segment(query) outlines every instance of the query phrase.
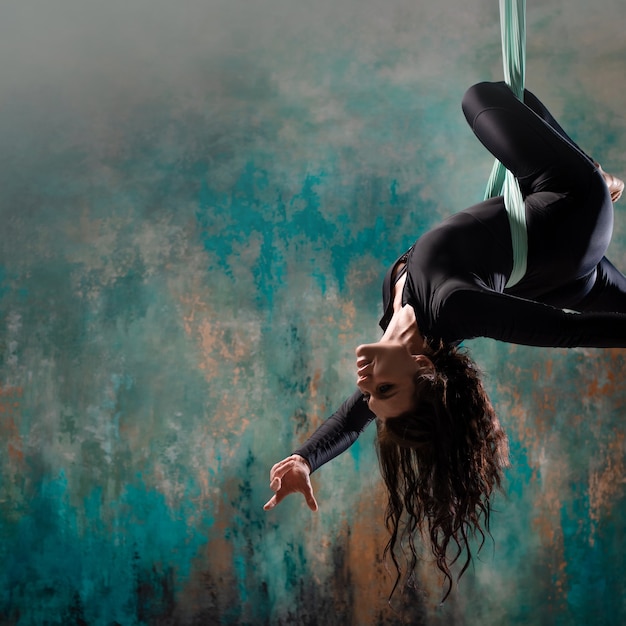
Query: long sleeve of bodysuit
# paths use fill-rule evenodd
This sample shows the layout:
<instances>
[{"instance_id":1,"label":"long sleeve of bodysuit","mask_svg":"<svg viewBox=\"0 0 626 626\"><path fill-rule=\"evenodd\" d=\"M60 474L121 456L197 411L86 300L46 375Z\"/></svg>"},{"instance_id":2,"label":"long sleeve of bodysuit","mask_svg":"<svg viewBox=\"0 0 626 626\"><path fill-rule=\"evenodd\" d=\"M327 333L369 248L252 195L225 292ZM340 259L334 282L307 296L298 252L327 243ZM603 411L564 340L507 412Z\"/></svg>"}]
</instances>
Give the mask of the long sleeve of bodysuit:
<instances>
[{"instance_id":1,"label":"long sleeve of bodysuit","mask_svg":"<svg viewBox=\"0 0 626 626\"><path fill-rule=\"evenodd\" d=\"M310 464L312 472L344 451L353 444L366 427L375 417L363 400L363 394L358 390L347 399L334 414L329 417L307 440L301 447L293 452L305 458Z\"/></svg>"},{"instance_id":2,"label":"long sleeve of bodysuit","mask_svg":"<svg viewBox=\"0 0 626 626\"><path fill-rule=\"evenodd\" d=\"M446 334L451 333L459 339L470 339L476 337L488 337L506 342L533 346L556 347L595 347L599 348L626 347L626 314L620 313L587 311L578 313L486 289L467 288L455 291L447 298L439 320L441 328L447 327Z\"/></svg>"}]
</instances>

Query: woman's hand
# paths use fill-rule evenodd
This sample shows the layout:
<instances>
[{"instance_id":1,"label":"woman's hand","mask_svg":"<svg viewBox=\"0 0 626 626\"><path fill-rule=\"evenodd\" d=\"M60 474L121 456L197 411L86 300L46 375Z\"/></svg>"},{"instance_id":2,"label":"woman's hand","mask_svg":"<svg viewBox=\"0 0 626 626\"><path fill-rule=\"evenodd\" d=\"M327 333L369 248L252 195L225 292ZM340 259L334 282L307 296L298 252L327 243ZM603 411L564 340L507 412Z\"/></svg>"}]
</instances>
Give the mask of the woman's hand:
<instances>
[{"instance_id":1,"label":"woman's hand","mask_svg":"<svg viewBox=\"0 0 626 626\"><path fill-rule=\"evenodd\" d=\"M308 462L301 456L297 455L293 455L281 461L273 466L270 472L270 488L276 493L264 506L264 510L269 510L273 508L284 499L287 495L298 492L303 494L309 508L313 511L318 511L318 506L313 491L310 479L310 475L311 471Z\"/></svg>"}]
</instances>

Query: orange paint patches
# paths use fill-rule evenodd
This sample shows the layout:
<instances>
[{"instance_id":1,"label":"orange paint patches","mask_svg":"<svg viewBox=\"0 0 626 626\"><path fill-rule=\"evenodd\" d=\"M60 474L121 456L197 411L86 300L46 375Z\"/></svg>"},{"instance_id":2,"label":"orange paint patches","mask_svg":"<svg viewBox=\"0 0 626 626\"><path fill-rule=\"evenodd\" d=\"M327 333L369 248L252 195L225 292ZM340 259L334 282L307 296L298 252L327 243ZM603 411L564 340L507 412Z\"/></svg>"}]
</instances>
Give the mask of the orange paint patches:
<instances>
[{"instance_id":1,"label":"orange paint patches","mask_svg":"<svg viewBox=\"0 0 626 626\"><path fill-rule=\"evenodd\" d=\"M0 401L3 405L4 403L3 399L6 398L9 405L17 406L18 399L23 396L23 387L18 387L12 386L4 387L0 386Z\"/></svg>"},{"instance_id":2,"label":"orange paint patches","mask_svg":"<svg viewBox=\"0 0 626 626\"><path fill-rule=\"evenodd\" d=\"M498 386L499 395L509 400L511 406L505 406L503 414L509 427L513 426L512 438L519 440L526 452L525 456L530 472L529 479L534 496L532 509L537 512L532 520L533 533L539 540L546 560L541 563L547 568L554 583L552 602L558 607L566 604L568 589L567 565L561 516L563 503L562 494L568 491L569 461L562 456L564 451L559 413L562 409L563 399L561 390L556 383L555 362L551 359L537 365L530 371L519 371L511 367L515 372L514 376L509 378L510 384ZM581 417L567 415L567 424L573 428ZM518 460L512 459L514 465Z\"/></svg>"},{"instance_id":3,"label":"orange paint patches","mask_svg":"<svg viewBox=\"0 0 626 626\"><path fill-rule=\"evenodd\" d=\"M587 397L595 397L601 395L612 396L615 392L615 387L614 376L609 373L607 381L601 384L596 376L592 379L587 387L586 394Z\"/></svg>"},{"instance_id":4,"label":"orange paint patches","mask_svg":"<svg viewBox=\"0 0 626 626\"><path fill-rule=\"evenodd\" d=\"M20 400L23 395L23 389L20 387L0 387L0 440L6 443L7 455L10 461L16 464L21 464L24 460L24 445L18 429Z\"/></svg>"},{"instance_id":5,"label":"orange paint patches","mask_svg":"<svg viewBox=\"0 0 626 626\"><path fill-rule=\"evenodd\" d=\"M542 514L536 517L532 521L532 526L538 533L541 539L541 542L544 547L550 547L552 551L557 548L562 548L563 542L563 535L561 526L559 522L559 508L561 505L560 499L553 500L552 497L544 497L540 498Z\"/></svg>"},{"instance_id":6,"label":"orange paint patches","mask_svg":"<svg viewBox=\"0 0 626 626\"><path fill-rule=\"evenodd\" d=\"M8 443L7 448L9 458L13 461L21 463L24 459L24 454L21 445L19 447L11 443Z\"/></svg>"},{"instance_id":7,"label":"orange paint patches","mask_svg":"<svg viewBox=\"0 0 626 626\"><path fill-rule=\"evenodd\" d=\"M384 522L387 495L381 480L360 497L350 511L349 522L343 522L327 546L340 545L344 550L344 562L341 577L349 580L352 593L352 611L349 623L353 625L396 622L408 623L416 608L413 592L406 593L402 588L406 581L401 582L389 606L388 600L396 578L396 571L390 558L383 560L383 551L390 537ZM423 609L428 615L428 620L436 620L437 604L441 598L444 582L432 559L428 539L416 537L416 544L421 553L414 576L418 595L423 597ZM448 612L458 598L452 597L447 608ZM340 605L342 595L338 589L336 601ZM400 557L402 567L406 566Z\"/></svg>"},{"instance_id":8,"label":"orange paint patches","mask_svg":"<svg viewBox=\"0 0 626 626\"><path fill-rule=\"evenodd\" d=\"M354 326L354 322L356 315L356 307L352 301L342 302L340 309L342 314L339 321L339 326L340 334L348 332L353 330Z\"/></svg>"},{"instance_id":9,"label":"orange paint patches","mask_svg":"<svg viewBox=\"0 0 626 626\"><path fill-rule=\"evenodd\" d=\"M225 348L223 341L223 332L213 326L206 320L201 320L195 329L195 334L201 349L202 359L199 366L205 373L205 377L209 380L218 375L219 361L216 357L215 351L224 354Z\"/></svg>"},{"instance_id":10,"label":"orange paint patches","mask_svg":"<svg viewBox=\"0 0 626 626\"><path fill-rule=\"evenodd\" d=\"M606 451L597 457L603 461L603 467L590 473L589 488L590 516L596 526L604 515L610 512L614 503L618 496L623 495L625 488L625 478L626 468L624 458L626 450L626 434L621 431L617 431L609 442ZM594 538L593 532L589 538L592 545Z\"/></svg>"},{"instance_id":11,"label":"orange paint patches","mask_svg":"<svg viewBox=\"0 0 626 626\"><path fill-rule=\"evenodd\" d=\"M566 541L588 541L592 544L602 530L602 520L613 513L617 502L622 500L625 492L626 454L626 432L621 426L620 416L626 400L623 390L623 382L626 378L626 350L605 351L595 350L554 353L554 357L544 362L538 361L525 371L509 363L498 385L499 409L514 441L521 444L521 457L526 466L521 468L533 513L531 537L541 546L536 550L538 562L553 582L553 590L550 596L551 611L559 611L566 605L572 582L569 573L573 561L566 562ZM572 501L582 495L589 497L588 515L572 519ZM514 467L520 460L513 458Z\"/></svg>"},{"instance_id":12,"label":"orange paint patches","mask_svg":"<svg viewBox=\"0 0 626 626\"><path fill-rule=\"evenodd\" d=\"M310 325L315 326L324 330L331 328L337 332L337 341L341 344L345 344L351 341L356 317L356 307L352 301L344 301L338 298L334 298L332 311L321 318L315 317L310 320Z\"/></svg>"},{"instance_id":13,"label":"orange paint patches","mask_svg":"<svg viewBox=\"0 0 626 626\"><path fill-rule=\"evenodd\" d=\"M395 577L395 570L387 572L387 566L382 560L382 555L388 536L384 523L384 515L386 499L383 487L378 487L375 492L362 498L352 516L353 522L345 540L347 545L346 558L349 575L355 595L352 624L367 624L374 623L376 615L385 605Z\"/></svg>"},{"instance_id":14,"label":"orange paint patches","mask_svg":"<svg viewBox=\"0 0 626 626\"><path fill-rule=\"evenodd\" d=\"M567 564L565 557L565 548L564 537L561 522L561 511L562 503L559 497L562 488L558 472L554 472L548 477L549 487L539 494L539 498L535 502L535 507L541 513L532 520L533 528L539 535L544 554L549 556L549 560L545 565L549 570L554 584L552 600L560 606L565 606L568 587Z\"/></svg>"},{"instance_id":15,"label":"orange paint patches","mask_svg":"<svg viewBox=\"0 0 626 626\"><path fill-rule=\"evenodd\" d=\"M218 490L217 487L211 485L206 467L202 467L200 468L196 468L195 476L200 488L200 494L197 503L201 508L209 501L210 497L216 494ZM207 467L216 467L215 458L212 463L207 465Z\"/></svg>"},{"instance_id":16,"label":"orange paint patches","mask_svg":"<svg viewBox=\"0 0 626 626\"><path fill-rule=\"evenodd\" d=\"M591 372L590 379L586 389L586 396L590 398L601 396L612 397L619 396L622 388L622 384L626 376L626 350L622 349L607 350L592 356L590 365L588 368Z\"/></svg>"},{"instance_id":17,"label":"orange paint patches","mask_svg":"<svg viewBox=\"0 0 626 626\"><path fill-rule=\"evenodd\" d=\"M224 395L216 408L216 414L219 418L211 421L214 428L213 434L216 439L221 439L224 444L228 446L229 453L232 457L238 450L238 446L232 444L237 442L250 425L250 419L243 416L248 416L254 414L254 409L250 407L247 397L233 391Z\"/></svg>"},{"instance_id":18,"label":"orange paint patches","mask_svg":"<svg viewBox=\"0 0 626 626\"><path fill-rule=\"evenodd\" d=\"M317 397L321 378L322 377L322 373L320 369L316 369L310 381L309 386L309 396L313 401Z\"/></svg>"},{"instance_id":19,"label":"orange paint patches","mask_svg":"<svg viewBox=\"0 0 626 626\"><path fill-rule=\"evenodd\" d=\"M222 374L225 364L228 368L231 376L230 383L233 387L239 383L242 372L240 367L241 363L251 359L253 347L258 339L259 332L255 324L233 318L226 320L219 320L213 309L196 296L181 298L181 302L187 311L183 318L183 326L187 334L197 343L200 352L199 367L205 374L206 381L210 381Z\"/></svg>"},{"instance_id":20,"label":"orange paint patches","mask_svg":"<svg viewBox=\"0 0 626 626\"><path fill-rule=\"evenodd\" d=\"M559 558L558 562L553 566L554 594L551 599L556 605L558 612L562 611L567 604L567 596L569 585L569 578L567 574L567 563L565 560L562 548L557 554Z\"/></svg>"},{"instance_id":21,"label":"orange paint patches","mask_svg":"<svg viewBox=\"0 0 626 626\"><path fill-rule=\"evenodd\" d=\"M506 425L515 432L518 439L523 441L527 439L526 412L525 406L522 400L520 391L515 387L510 388L499 384L497 386L498 395L501 397L510 397L510 401L498 407L500 413L506 417Z\"/></svg>"},{"instance_id":22,"label":"orange paint patches","mask_svg":"<svg viewBox=\"0 0 626 626\"><path fill-rule=\"evenodd\" d=\"M606 350L606 354L608 354L612 361L617 361L618 359L623 362L626 362L626 348L612 348Z\"/></svg>"},{"instance_id":23,"label":"orange paint patches","mask_svg":"<svg viewBox=\"0 0 626 626\"><path fill-rule=\"evenodd\" d=\"M308 428L311 432L315 429L326 419L329 408L325 402L319 400L319 390L322 377L322 371L316 368L310 380L308 390L309 408L307 412L309 421L308 424Z\"/></svg>"},{"instance_id":24,"label":"orange paint patches","mask_svg":"<svg viewBox=\"0 0 626 626\"><path fill-rule=\"evenodd\" d=\"M241 601L237 591L238 582L233 568L234 550L233 542L228 538L233 518L238 513L230 503L215 506L217 510L214 524L211 530L211 539L192 562L190 575L186 578L178 596L178 612L182 622L186 622L194 616L207 610L228 612L229 603ZM229 493L236 493L237 485L232 481L224 485L224 492Z\"/></svg>"},{"instance_id":25,"label":"orange paint patches","mask_svg":"<svg viewBox=\"0 0 626 626\"><path fill-rule=\"evenodd\" d=\"M212 398L206 417L195 436L194 449L190 456L194 459L194 475L202 490L196 502L200 509L210 500L214 500L219 489L220 478L217 474L223 465L227 465L247 451L241 449L250 443L245 437L258 410L258 396L254 389L262 384L254 377L253 363L255 350L260 338L260 331L256 322L234 317L219 319L214 309L195 293L179 297L183 309L182 321L185 332L197 348L194 354L198 368L207 382L208 392ZM249 391L243 392L242 387Z\"/></svg>"}]
</instances>

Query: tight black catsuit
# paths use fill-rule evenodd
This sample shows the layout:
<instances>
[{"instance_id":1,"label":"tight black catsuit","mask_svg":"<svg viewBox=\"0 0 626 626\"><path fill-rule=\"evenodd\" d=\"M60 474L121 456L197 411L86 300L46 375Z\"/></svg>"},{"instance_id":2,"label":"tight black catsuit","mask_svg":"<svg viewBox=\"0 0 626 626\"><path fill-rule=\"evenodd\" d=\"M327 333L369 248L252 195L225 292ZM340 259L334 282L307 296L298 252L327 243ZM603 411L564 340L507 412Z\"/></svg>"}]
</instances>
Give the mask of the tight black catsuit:
<instances>
[{"instance_id":1,"label":"tight black catsuit","mask_svg":"<svg viewBox=\"0 0 626 626\"><path fill-rule=\"evenodd\" d=\"M626 278L604 257L613 229L613 207L606 183L591 159L578 148L534 95L527 91L522 104L504 83L481 83L467 90L463 100L463 111L477 138L517 178L525 202L528 238L527 274L512 288L505 287L513 265L510 227L502 196L485 201L456 214L420 237L410 250L391 266L383 283L384 315L380 323L384 331L392 317L392 274L401 261L406 261L402 304L413 306L419 331L432 344L457 345L466 338L485 337L525 345L563 347L626 347ZM348 448L375 417L357 390L295 453L306 458L313 471Z\"/></svg>"}]
</instances>

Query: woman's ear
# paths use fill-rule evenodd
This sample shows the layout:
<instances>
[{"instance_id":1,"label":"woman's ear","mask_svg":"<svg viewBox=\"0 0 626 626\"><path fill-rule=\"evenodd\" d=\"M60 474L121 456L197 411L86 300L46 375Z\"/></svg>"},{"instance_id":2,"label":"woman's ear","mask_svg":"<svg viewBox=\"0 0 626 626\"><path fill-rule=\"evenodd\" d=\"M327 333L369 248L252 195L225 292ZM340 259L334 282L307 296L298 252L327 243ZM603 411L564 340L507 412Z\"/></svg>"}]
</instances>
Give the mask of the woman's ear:
<instances>
[{"instance_id":1,"label":"woman's ear","mask_svg":"<svg viewBox=\"0 0 626 626\"><path fill-rule=\"evenodd\" d=\"M430 370L434 370L435 366L429 357L423 354L419 354L417 355L412 355L414 362L421 368Z\"/></svg>"}]
</instances>

